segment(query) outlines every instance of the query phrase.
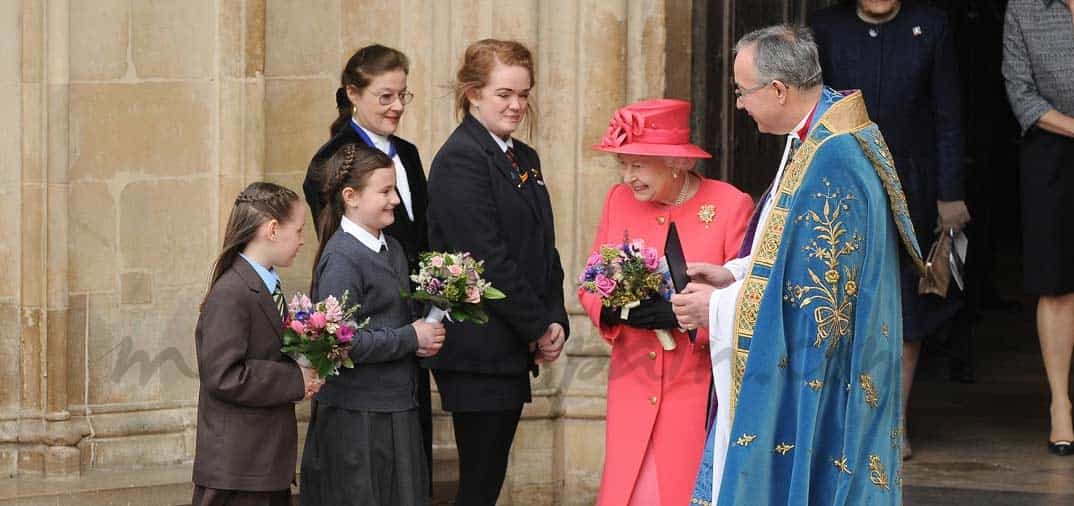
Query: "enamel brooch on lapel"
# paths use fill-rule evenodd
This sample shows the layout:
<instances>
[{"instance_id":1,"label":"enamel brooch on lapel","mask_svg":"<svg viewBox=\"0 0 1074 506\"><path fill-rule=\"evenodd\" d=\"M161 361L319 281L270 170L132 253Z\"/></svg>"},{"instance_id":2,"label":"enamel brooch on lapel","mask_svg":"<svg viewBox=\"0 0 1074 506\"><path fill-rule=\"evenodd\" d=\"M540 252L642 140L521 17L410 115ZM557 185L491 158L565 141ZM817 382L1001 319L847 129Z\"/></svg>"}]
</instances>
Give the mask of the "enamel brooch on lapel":
<instances>
[{"instance_id":1,"label":"enamel brooch on lapel","mask_svg":"<svg viewBox=\"0 0 1074 506\"><path fill-rule=\"evenodd\" d=\"M715 206L711 204L705 204L700 207L698 213L699 220L708 228L708 225L712 223L716 213Z\"/></svg>"}]
</instances>

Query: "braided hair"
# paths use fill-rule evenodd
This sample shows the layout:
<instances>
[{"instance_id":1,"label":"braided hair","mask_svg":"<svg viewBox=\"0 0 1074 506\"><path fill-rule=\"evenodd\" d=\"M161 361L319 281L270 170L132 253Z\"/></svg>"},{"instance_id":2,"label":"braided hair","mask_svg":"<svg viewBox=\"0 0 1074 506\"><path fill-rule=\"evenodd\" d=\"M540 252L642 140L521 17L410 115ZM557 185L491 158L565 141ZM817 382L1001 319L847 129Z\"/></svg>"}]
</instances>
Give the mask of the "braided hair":
<instances>
[{"instance_id":1,"label":"braided hair","mask_svg":"<svg viewBox=\"0 0 1074 506\"><path fill-rule=\"evenodd\" d=\"M295 192L285 187L270 182L253 182L237 196L231 209L224 237L222 250L214 263L209 286L209 292L226 270L230 268L246 245L255 238L258 228L264 223L274 219L281 223L290 219L292 207L300 199ZM200 307L204 307L204 298Z\"/></svg>"},{"instance_id":2,"label":"braided hair","mask_svg":"<svg viewBox=\"0 0 1074 506\"><path fill-rule=\"evenodd\" d=\"M373 172L378 169L394 167L393 161L381 151L356 143L348 143L341 146L325 164L323 172L322 200L326 205L318 216L317 228L320 239L317 252L314 259L311 280L311 294L316 286L316 270L326 245L339 226L345 210L342 192L348 187L360 192L364 188Z\"/></svg>"}]
</instances>

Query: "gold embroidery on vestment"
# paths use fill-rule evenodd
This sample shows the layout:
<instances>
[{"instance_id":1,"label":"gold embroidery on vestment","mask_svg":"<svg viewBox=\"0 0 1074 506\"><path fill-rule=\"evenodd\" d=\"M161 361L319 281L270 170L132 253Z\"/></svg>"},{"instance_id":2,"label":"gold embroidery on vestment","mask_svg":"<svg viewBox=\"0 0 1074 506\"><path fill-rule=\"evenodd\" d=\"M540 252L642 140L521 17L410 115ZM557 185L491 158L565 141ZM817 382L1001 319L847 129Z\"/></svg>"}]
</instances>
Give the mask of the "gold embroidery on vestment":
<instances>
[{"instance_id":1,"label":"gold embroidery on vestment","mask_svg":"<svg viewBox=\"0 0 1074 506\"><path fill-rule=\"evenodd\" d=\"M839 459L833 459L833 465L840 471L845 473L849 475L852 474L850 468L849 470L847 458L844 456Z\"/></svg>"},{"instance_id":2,"label":"gold embroidery on vestment","mask_svg":"<svg viewBox=\"0 0 1074 506\"><path fill-rule=\"evenodd\" d=\"M774 450L776 453L782 456L790 452L795 446L795 445L788 443L784 442L776 446Z\"/></svg>"},{"instance_id":3,"label":"gold embroidery on vestment","mask_svg":"<svg viewBox=\"0 0 1074 506\"><path fill-rule=\"evenodd\" d=\"M859 378L864 395L864 399L867 405L868 405L872 408L876 408L879 404L879 400L876 388L870 375L862 373Z\"/></svg>"},{"instance_id":4,"label":"gold embroidery on vestment","mask_svg":"<svg viewBox=\"0 0 1074 506\"><path fill-rule=\"evenodd\" d=\"M844 221L845 215L851 212L850 204L857 199L854 195L831 187L831 183L825 178L823 182L826 188L824 193L817 192L813 197L824 201L821 213L811 209L796 218L795 222L812 223L816 237L804 246L807 258L821 261L827 268L820 277L811 267L806 270L813 284L801 285L788 283L784 299L801 308L814 305L813 316L817 326L817 336L813 346L819 347L827 341L827 354L831 354L844 337L849 337L852 325L853 307L857 292L857 269L841 266L841 257L859 251L863 239L859 234L848 229Z\"/></svg>"},{"instance_id":5,"label":"gold embroidery on vestment","mask_svg":"<svg viewBox=\"0 0 1074 506\"><path fill-rule=\"evenodd\" d=\"M735 444L739 446L745 447L749 445L756 440L757 436L753 434L744 434L736 440Z\"/></svg>"},{"instance_id":6,"label":"gold embroidery on vestment","mask_svg":"<svg viewBox=\"0 0 1074 506\"><path fill-rule=\"evenodd\" d=\"M878 455L870 455L869 459L870 481L877 487L885 490L889 489L888 477Z\"/></svg>"}]
</instances>

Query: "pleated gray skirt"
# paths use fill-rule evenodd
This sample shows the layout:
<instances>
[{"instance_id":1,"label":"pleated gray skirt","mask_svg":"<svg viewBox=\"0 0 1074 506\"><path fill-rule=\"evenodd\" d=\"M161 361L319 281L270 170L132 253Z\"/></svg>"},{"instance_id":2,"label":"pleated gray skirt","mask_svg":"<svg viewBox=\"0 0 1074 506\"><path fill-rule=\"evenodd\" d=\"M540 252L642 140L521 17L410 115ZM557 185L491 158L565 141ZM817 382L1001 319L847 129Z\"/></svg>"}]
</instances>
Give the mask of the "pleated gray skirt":
<instances>
[{"instance_id":1,"label":"pleated gray skirt","mask_svg":"<svg viewBox=\"0 0 1074 506\"><path fill-rule=\"evenodd\" d=\"M406 411L386 413L344 409L318 402L315 408L305 443L301 466L300 489L301 504L305 506L352 505L389 506L426 505L429 486L418 412L414 409Z\"/></svg>"}]
</instances>

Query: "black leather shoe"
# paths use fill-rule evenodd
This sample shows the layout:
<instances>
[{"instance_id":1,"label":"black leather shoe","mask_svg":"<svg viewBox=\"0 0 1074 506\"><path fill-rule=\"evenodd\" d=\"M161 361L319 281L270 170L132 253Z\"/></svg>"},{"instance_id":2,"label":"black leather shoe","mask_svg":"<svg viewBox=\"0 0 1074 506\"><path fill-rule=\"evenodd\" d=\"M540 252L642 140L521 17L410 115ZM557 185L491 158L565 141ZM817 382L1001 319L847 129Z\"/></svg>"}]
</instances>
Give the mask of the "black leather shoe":
<instances>
[{"instance_id":1,"label":"black leather shoe","mask_svg":"<svg viewBox=\"0 0 1074 506\"><path fill-rule=\"evenodd\" d=\"M1048 443L1048 449L1049 453L1059 456L1069 456L1074 455L1074 446L1071 441L1057 441Z\"/></svg>"}]
</instances>

